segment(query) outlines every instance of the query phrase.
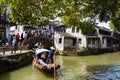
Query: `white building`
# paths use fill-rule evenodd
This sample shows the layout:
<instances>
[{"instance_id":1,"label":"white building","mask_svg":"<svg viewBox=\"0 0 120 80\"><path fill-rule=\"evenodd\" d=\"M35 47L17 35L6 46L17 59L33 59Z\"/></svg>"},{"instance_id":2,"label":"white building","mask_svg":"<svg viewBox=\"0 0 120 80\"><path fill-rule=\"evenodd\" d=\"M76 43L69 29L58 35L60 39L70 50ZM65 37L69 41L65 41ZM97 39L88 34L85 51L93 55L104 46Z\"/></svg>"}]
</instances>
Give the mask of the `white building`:
<instances>
[{"instance_id":1,"label":"white building","mask_svg":"<svg viewBox=\"0 0 120 80\"><path fill-rule=\"evenodd\" d=\"M17 33L21 34L23 32L24 28L25 27L19 25L17 26L11 26L10 29L10 34L17 34Z\"/></svg>"},{"instance_id":2,"label":"white building","mask_svg":"<svg viewBox=\"0 0 120 80\"><path fill-rule=\"evenodd\" d=\"M64 31L61 32L61 30L59 31L55 31L54 36L54 44L57 50L58 49L59 51L63 51L65 48L75 46L78 48L84 47L93 48L101 49L114 48L119 47L120 41L119 42L120 38L120 34L119 33L115 33L110 30L105 28L97 27L94 34L92 35L88 35L82 34L81 30L80 29L75 27L76 28L66 28L64 33ZM61 28L62 30L62 27Z\"/></svg>"}]
</instances>

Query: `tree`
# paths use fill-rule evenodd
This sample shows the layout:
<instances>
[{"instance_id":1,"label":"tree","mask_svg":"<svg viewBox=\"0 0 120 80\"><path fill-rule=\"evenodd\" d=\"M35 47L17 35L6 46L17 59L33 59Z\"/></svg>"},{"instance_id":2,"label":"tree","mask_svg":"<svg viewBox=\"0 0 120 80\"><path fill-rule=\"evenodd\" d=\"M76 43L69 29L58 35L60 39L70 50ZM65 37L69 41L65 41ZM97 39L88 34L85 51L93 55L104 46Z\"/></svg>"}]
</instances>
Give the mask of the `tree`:
<instances>
[{"instance_id":1,"label":"tree","mask_svg":"<svg viewBox=\"0 0 120 80\"><path fill-rule=\"evenodd\" d=\"M49 19L53 19L57 17L61 17L63 21L62 20L63 24L64 24L68 26L79 26L80 28L80 23L84 21L84 19L88 18L88 17L90 18L88 22L89 24L89 21L93 23L91 24L95 23L95 20L98 19L102 22L105 22L110 21L113 25L114 29L120 30L120 0L1 0L0 3L8 4L8 5L11 9L11 10L9 18L10 21L17 22L19 24L33 24L31 25L38 24L36 25L42 24L44 25L49 23Z\"/></svg>"},{"instance_id":2,"label":"tree","mask_svg":"<svg viewBox=\"0 0 120 80\"><path fill-rule=\"evenodd\" d=\"M111 25L112 23L111 27L115 30L119 30L120 32L120 0L80 0L78 1L83 1L82 4L84 7L82 10L82 14L85 14L85 18L86 17L90 16L93 20L94 19L98 18L101 22L105 22L110 21Z\"/></svg>"},{"instance_id":3,"label":"tree","mask_svg":"<svg viewBox=\"0 0 120 80\"><path fill-rule=\"evenodd\" d=\"M37 2L36 1L38 0L7 0L9 1L5 0L1 0L0 3L1 4L6 4L10 7L9 20L11 22L13 22L19 24L28 24L33 25L38 24L36 25L43 24L48 24L48 19L47 19L49 15L47 12L46 8L45 10L46 10L46 14L45 12L44 14L45 11L43 10L44 8L41 8L41 7L40 3L36 4Z\"/></svg>"}]
</instances>

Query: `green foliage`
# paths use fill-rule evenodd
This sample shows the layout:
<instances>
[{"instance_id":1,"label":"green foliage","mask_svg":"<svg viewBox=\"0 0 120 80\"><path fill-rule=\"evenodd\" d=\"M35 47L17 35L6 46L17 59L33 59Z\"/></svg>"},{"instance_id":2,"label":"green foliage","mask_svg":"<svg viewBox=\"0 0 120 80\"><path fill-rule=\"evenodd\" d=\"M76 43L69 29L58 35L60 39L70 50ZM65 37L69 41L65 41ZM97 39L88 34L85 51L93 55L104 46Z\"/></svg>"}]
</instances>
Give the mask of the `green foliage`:
<instances>
[{"instance_id":1,"label":"green foliage","mask_svg":"<svg viewBox=\"0 0 120 80\"><path fill-rule=\"evenodd\" d=\"M79 25L82 25L80 27L82 31L83 34L92 34L94 32L95 28L95 27L94 23L90 22L83 22Z\"/></svg>"},{"instance_id":2,"label":"green foliage","mask_svg":"<svg viewBox=\"0 0 120 80\"><path fill-rule=\"evenodd\" d=\"M63 21L63 24L67 26L80 27L82 26L80 26L84 19L90 17L90 22L94 23L93 19L94 20L99 19L102 23L102 21L106 22L110 20L113 24L115 29L120 30L120 0L0 0L0 5L2 4L6 4L10 7L11 11L9 15L9 21L18 23L19 24L23 24L40 25L48 24L48 20L51 19L53 19L57 17L61 17ZM89 28L86 30L90 30L91 26L88 27L85 28ZM83 29L83 28L84 27L80 28Z\"/></svg>"},{"instance_id":3,"label":"green foliage","mask_svg":"<svg viewBox=\"0 0 120 80\"><path fill-rule=\"evenodd\" d=\"M109 26L111 27L114 31L116 31L120 30L120 13L119 11L119 16L116 15L116 16L111 19L111 24L113 24Z\"/></svg>"},{"instance_id":4,"label":"green foliage","mask_svg":"<svg viewBox=\"0 0 120 80\"><path fill-rule=\"evenodd\" d=\"M76 49L76 47L68 47L64 49L67 51L75 51Z\"/></svg>"},{"instance_id":5,"label":"green foliage","mask_svg":"<svg viewBox=\"0 0 120 80\"><path fill-rule=\"evenodd\" d=\"M80 56L88 55L89 53L89 52L88 48L84 47L80 48L82 49L76 51L77 55Z\"/></svg>"},{"instance_id":6,"label":"green foliage","mask_svg":"<svg viewBox=\"0 0 120 80\"><path fill-rule=\"evenodd\" d=\"M95 49L88 48L86 47L82 47L82 49L76 51L77 55L80 56L93 55L97 54L97 50Z\"/></svg>"},{"instance_id":7,"label":"green foliage","mask_svg":"<svg viewBox=\"0 0 120 80\"><path fill-rule=\"evenodd\" d=\"M62 55L64 56L68 56L67 51L63 51L62 53L64 53Z\"/></svg>"},{"instance_id":8,"label":"green foliage","mask_svg":"<svg viewBox=\"0 0 120 80\"><path fill-rule=\"evenodd\" d=\"M95 49L89 48L89 51L90 55L96 55L97 53L97 49Z\"/></svg>"},{"instance_id":9,"label":"green foliage","mask_svg":"<svg viewBox=\"0 0 120 80\"><path fill-rule=\"evenodd\" d=\"M93 19L99 18L99 21L101 21L101 22L106 22L109 21L109 20L112 21L112 23L114 26L111 27L114 27L115 30L117 29L117 30L120 30L120 26L119 26L120 24L119 24L119 20L120 20L120 8L119 5L120 5L120 0L115 0L115 1L114 0L83 0L83 2L84 4L82 4L83 6L85 7L82 9L82 14L85 14L84 17L88 17L88 16L91 17ZM86 4L86 5L83 5Z\"/></svg>"},{"instance_id":10,"label":"green foliage","mask_svg":"<svg viewBox=\"0 0 120 80\"><path fill-rule=\"evenodd\" d=\"M54 8L53 7L55 6L52 6L53 2L52 4L52 0L47 1L35 0L6 0L8 1L3 0L1 1L0 2L2 5L3 3L3 2L9 6L11 11L10 10L9 17L9 21L12 22L19 24L24 24L39 25L44 25L48 24L48 20L53 17L54 12Z\"/></svg>"},{"instance_id":11,"label":"green foliage","mask_svg":"<svg viewBox=\"0 0 120 80\"><path fill-rule=\"evenodd\" d=\"M77 50L76 53L79 57L81 55L81 51L79 50Z\"/></svg>"}]
</instances>

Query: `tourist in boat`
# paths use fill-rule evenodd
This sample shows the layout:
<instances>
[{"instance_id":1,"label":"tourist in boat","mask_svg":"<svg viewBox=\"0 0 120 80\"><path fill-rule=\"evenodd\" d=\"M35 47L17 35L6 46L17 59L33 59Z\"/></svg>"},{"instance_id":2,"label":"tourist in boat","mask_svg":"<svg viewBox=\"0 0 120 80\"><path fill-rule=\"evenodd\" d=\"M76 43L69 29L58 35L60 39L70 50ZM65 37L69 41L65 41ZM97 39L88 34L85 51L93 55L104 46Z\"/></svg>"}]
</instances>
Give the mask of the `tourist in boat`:
<instances>
[{"instance_id":1,"label":"tourist in boat","mask_svg":"<svg viewBox=\"0 0 120 80\"><path fill-rule=\"evenodd\" d=\"M46 63L48 54L45 52L43 53L42 53L40 58Z\"/></svg>"},{"instance_id":2,"label":"tourist in boat","mask_svg":"<svg viewBox=\"0 0 120 80\"><path fill-rule=\"evenodd\" d=\"M39 63L43 66L45 67L45 66L49 69L53 68L52 67L45 63L42 59L38 59Z\"/></svg>"},{"instance_id":3,"label":"tourist in boat","mask_svg":"<svg viewBox=\"0 0 120 80\"><path fill-rule=\"evenodd\" d=\"M36 57L35 55L34 58L33 62L35 62L33 64L39 69L51 74L52 73L54 73L55 68L56 70L60 68L60 66L59 66L54 63L49 63L45 62L48 60L48 57L50 50L43 48L39 48L41 49L37 49L35 52Z\"/></svg>"},{"instance_id":4,"label":"tourist in boat","mask_svg":"<svg viewBox=\"0 0 120 80\"><path fill-rule=\"evenodd\" d=\"M55 66L51 64L47 64L46 62L48 54L45 52L41 55L41 57L42 58L38 59L39 63L43 66L45 66L49 69L50 69Z\"/></svg>"}]
</instances>

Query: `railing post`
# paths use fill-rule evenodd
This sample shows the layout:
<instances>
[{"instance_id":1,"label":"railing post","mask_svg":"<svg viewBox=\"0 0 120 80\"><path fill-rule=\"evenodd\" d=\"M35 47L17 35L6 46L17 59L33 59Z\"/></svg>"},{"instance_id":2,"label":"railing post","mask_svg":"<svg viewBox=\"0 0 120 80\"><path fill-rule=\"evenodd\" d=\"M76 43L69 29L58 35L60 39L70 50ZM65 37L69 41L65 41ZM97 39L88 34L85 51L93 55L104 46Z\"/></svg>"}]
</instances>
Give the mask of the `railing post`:
<instances>
[{"instance_id":1,"label":"railing post","mask_svg":"<svg viewBox=\"0 0 120 80\"><path fill-rule=\"evenodd\" d=\"M22 52L22 44L20 47L20 55Z\"/></svg>"},{"instance_id":2,"label":"railing post","mask_svg":"<svg viewBox=\"0 0 120 80\"><path fill-rule=\"evenodd\" d=\"M6 46L4 47L3 48L3 55L5 55Z\"/></svg>"}]
</instances>

